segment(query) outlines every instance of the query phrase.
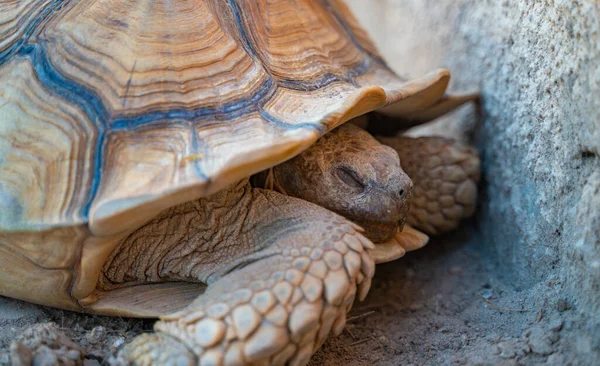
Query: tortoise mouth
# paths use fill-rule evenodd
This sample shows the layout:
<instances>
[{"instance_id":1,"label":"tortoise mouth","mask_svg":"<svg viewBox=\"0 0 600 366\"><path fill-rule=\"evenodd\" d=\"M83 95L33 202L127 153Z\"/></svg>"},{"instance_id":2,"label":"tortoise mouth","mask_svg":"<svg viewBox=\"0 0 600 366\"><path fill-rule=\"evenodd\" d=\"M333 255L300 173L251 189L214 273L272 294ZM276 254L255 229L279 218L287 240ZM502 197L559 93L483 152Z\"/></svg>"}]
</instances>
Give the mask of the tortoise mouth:
<instances>
[{"instance_id":1,"label":"tortoise mouth","mask_svg":"<svg viewBox=\"0 0 600 366\"><path fill-rule=\"evenodd\" d=\"M374 243L380 243L385 242L391 240L398 231L402 231L404 226L405 218L401 219L403 220L397 221L382 222L380 221L364 221L356 222L365 230L364 235Z\"/></svg>"}]
</instances>

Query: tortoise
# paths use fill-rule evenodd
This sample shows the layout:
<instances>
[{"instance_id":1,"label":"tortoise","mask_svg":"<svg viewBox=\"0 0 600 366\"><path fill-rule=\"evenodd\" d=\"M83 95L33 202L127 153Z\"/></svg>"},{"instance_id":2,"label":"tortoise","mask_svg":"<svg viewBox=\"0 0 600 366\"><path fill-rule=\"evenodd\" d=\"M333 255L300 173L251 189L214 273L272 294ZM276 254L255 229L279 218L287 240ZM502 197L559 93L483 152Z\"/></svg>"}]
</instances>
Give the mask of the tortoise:
<instances>
[{"instance_id":1,"label":"tortoise","mask_svg":"<svg viewBox=\"0 0 600 366\"><path fill-rule=\"evenodd\" d=\"M441 69L414 80L402 78L389 69L344 3L334 0L244 1L240 0L136 1L25 0L0 4L0 200L0 295L63 309L109 315L160 317L153 334L140 335L120 354L124 361L142 364L245 364L305 364L330 332L339 333L355 297L365 298L374 272L374 260L387 261L425 244L428 236L410 228L401 231L413 185L400 167L399 155L348 121L377 109L406 121L429 120L473 98L445 95L450 72ZM453 142L443 141L437 152L459 151L448 172L464 169L475 155L461 153ZM455 190L472 176L448 176ZM438 186L446 182L446 169L436 176ZM317 199L308 203L306 193L317 193Z\"/></svg>"}]
</instances>

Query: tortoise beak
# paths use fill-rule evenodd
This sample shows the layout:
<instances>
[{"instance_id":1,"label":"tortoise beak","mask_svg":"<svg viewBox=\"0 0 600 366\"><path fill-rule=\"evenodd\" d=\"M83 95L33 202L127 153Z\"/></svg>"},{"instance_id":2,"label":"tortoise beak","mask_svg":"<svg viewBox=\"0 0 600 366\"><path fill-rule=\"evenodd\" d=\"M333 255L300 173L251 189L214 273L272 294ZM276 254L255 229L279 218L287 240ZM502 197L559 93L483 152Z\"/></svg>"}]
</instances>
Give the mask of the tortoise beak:
<instances>
[{"instance_id":1,"label":"tortoise beak","mask_svg":"<svg viewBox=\"0 0 600 366\"><path fill-rule=\"evenodd\" d=\"M407 225L402 230L398 230L394 237L387 242L376 244L374 249L371 249L369 252L376 264L389 262L402 257L407 252L419 249L425 246L429 242L429 237L425 234Z\"/></svg>"}]
</instances>

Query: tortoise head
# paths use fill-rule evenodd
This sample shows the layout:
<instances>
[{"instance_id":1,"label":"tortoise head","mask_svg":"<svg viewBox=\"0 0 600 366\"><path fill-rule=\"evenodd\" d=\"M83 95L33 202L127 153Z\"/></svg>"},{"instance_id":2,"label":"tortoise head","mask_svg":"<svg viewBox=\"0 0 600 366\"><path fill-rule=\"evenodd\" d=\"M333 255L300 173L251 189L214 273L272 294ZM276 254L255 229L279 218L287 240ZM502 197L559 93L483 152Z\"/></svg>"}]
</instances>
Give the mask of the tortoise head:
<instances>
[{"instance_id":1,"label":"tortoise head","mask_svg":"<svg viewBox=\"0 0 600 366\"><path fill-rule=\"evenodd\" d=\"M285 163L278 165L273 169L275 188L286 194L310 201L337 213L355 222L365 229L365 235L374 242L382 242L390 240L403 225L408 212L413 183L401 168L398 154L391 148L381 144L368 133L357 126L347 123L328 133L302 154Z\"/></svg>"}]
</instances>

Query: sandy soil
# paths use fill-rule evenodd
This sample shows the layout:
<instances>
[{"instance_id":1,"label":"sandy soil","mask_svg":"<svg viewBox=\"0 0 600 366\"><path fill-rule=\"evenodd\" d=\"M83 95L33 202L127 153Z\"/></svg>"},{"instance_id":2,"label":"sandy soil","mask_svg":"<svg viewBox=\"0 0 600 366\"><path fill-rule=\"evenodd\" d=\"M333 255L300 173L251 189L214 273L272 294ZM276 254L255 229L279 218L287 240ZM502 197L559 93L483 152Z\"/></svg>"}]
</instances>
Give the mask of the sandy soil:
<instances>
[{"instance_id":1,"label":"sandy soil","mask_svg":"<svg viewBox=\"0 0 600 366\"><path fill-rule=\"evenodd\" d=\"M590 365L598 360L599 341L585 336L586 332L574 331L586 326L567 299L562 298L560 292L561 284L550 281L527 288L519 288L518 284L505 282L501 271L486 252L485 243L480 242L475 225L471 223L463 226L459 232L433 240L426 248L410 254L398 261L378 267L373 286L367 300L356 304L350 314L347 326L341 336L329 340L313 358L311 365L514 365L521 364ZM5 298L0 298L0 364L10 364L9 347L12 340L22 335L29 328L28 337L32 336L31 325L53 322L75 343L70 347L85 356L85 365L109 364L110 357L126 342L141 332L151 331L153 320L146 320L93 316L37 306Z\"/></svg>"}]
</instances>

